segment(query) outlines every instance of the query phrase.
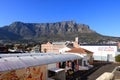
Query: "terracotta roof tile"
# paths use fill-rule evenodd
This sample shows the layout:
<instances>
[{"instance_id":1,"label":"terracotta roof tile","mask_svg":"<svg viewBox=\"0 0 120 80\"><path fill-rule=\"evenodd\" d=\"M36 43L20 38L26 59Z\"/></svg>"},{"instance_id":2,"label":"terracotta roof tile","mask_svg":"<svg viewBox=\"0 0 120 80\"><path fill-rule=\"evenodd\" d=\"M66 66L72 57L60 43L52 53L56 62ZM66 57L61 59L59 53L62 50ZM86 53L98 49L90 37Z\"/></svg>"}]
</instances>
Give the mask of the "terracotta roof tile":
<instances>
[{"instance_id":1,"label":"terracotta roof tile","mask_svg":"<svg viewBox=\"0 0 120 80\"><path fill-rule=\"evenodd\" d=\"M72 49L66 52L76 53L85 54L94 53L90 51L82 48L74 48Z\"/></svg>"}]
</instances>

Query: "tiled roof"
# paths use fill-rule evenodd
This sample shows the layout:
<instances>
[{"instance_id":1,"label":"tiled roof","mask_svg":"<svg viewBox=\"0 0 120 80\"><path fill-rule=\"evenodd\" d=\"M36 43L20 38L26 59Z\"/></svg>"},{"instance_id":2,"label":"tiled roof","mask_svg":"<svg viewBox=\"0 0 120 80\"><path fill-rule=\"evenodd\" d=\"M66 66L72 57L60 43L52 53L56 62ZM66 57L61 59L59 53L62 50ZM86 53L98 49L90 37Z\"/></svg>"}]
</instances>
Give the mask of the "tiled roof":
<instances>
[{"instance_id":1,"label":"tiled roof","mask_svg":"<svg viewBox=\"0 0 120 80\"><path fill-rule=\"evenodd\" d=\"M82 48L74 48L66 52L77 53L85 54L94 53L90 51Z\"/></svg>"}]
</instances>

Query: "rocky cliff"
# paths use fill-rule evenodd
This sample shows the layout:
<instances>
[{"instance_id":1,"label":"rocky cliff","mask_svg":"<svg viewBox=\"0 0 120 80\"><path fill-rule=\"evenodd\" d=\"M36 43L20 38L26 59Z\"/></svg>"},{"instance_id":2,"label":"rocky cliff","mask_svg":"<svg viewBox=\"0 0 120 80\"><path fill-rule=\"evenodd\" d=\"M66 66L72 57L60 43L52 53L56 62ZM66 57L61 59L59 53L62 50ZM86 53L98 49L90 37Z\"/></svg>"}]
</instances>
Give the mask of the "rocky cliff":
<instances>
[{"instance_id":1,"label":"rocky cliff","mask_svg":"<svg viewBox=\"0 0 120 80\"><path fill-rule=\"evenodd\" d=\"M98 38L101 39L103 38L103 36L90 29L90 27L88 25L84 24L79 24L73 21L62 21L64 22L48 23L27 23L19 22L15 22L7 26L1 27L0 30L0 40L7 40L5 39L12 40L40 40L42 41L47 40L47 41L49 40L54 41L69 40L74 39L77 35L82 40L86 39L84 40L91 39L89 40L95 39L97 40Z\"/></svg>"}]
</instances>

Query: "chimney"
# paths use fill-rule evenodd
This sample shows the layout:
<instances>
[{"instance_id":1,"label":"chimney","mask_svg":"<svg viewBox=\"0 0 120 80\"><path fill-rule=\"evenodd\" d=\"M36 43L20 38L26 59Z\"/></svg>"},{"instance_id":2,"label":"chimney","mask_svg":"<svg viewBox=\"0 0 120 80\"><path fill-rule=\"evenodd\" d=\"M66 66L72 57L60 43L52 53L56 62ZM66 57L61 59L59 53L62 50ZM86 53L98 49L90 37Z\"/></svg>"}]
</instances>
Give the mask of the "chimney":
<instances>
[{"instance_id":1,"label":"chimney","mask_svg":"<svg viewBox=\"0 0 120 80\"><path fill-rule=\"evenodd\" d=\"M75 42L78 42L78 37L76 37L75 40Z\"/></svg>"},{"instance_id":2,"label":"chimney","mask_svg":"<svg viewBox=\"0 0 120 80\"><path fill-rule=\"evenodd\" d=\"M73 47L79 48L79 44L78 37L76 37L73 45L75 46Z\"/></svg>"}]
</instances>

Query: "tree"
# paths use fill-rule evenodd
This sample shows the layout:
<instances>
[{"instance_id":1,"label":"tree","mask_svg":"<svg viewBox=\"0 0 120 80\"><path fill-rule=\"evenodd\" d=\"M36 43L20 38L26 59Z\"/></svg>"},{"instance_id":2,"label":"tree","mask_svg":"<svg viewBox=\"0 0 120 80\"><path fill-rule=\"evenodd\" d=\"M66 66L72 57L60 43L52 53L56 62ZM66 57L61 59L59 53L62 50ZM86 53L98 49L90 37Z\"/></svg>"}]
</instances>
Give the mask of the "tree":
<instances>
[{"instance_id":1,"label":"tree","mask_svg":"<svg viewBox=\"0 0 120 80\"><path fill-rule=\"evenodd\" d=\"M120 62L120 54L116 56L115 55L115 60L116 62Z\"/></svg>"}]
</instances>

